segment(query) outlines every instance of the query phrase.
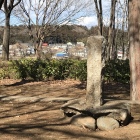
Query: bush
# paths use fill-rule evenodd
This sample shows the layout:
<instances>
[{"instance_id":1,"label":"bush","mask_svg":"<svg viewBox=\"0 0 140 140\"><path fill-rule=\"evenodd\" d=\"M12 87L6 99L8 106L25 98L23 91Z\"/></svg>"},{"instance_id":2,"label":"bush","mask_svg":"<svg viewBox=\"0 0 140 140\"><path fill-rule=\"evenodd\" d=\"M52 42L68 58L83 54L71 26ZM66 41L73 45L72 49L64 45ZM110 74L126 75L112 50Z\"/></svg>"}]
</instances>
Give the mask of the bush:
<instances>
[{"instance_id":1,"label":"bush","mask_svg":"<svg viewBox=\"0 0 140 140\"><path fill-rule=\"evenodd\" d=\"M14 60L5 64L1 63L0 68L0 79L8 77L11 78L17 78L24 79L31 78L34 80L38 81L43 80L47 80L51 77L52 79L52 77L56 80L63 80L69 78L75 79L79 79L81 81L86 81L87 79L87 65L86 60L65 59L59 60L43 60L26 59L22 59L18 60ZM108 62L107 61L106 65L103 70L104 80L106 82L112 82L129 83L130 78L129 61L127 60L112 60Z\"/></svg>"},{"instance_id":2,"label":"bush","mask_svg":"<svg viewBox=\"0 0 140 140\"><path fill-rule=\"evenodd\" d=\"M12 63L13 69L15 69L16 74L14 74L18 77L16 78L22 79L26 79L28 77L27 70L27 66L28 68L27 64L28 60L26 59L20 59L22 60L17 60L11 61Z\"/></svg>"},{"instance_id":3,"label":"bush","mask_svg":"<svg viewBox=\"0 0 140 140\"><path fill-rule=\"evenodd\" d=\"M43 80L47 77L44 76L45 68L46 70L46 65L47 63L43 60L26 59L25 59L20 59L22 60L14 60L12 61L13 67L16 71L18 75L18 78L22 79L33 78L31 79L38 81Z\"/></svg>"},{"instance_id":4,"label":"bush","mask_svg":"<svg viewBox=\"0 0 140 140\"><path fill-rule=\"evenodd\" d=\"M74 62L72 66L70 68L70 72L69 77L75 79L75 80L78 79L81 81L86 81L87 77L87 69L86 60L74 60Z\"/></svg>"},{"instance_id":5,"label":"bush","mask_svg":"<svg viewBox=\"0 0 140 140\"><path fill-rule=\"evenodd\" d=\"M11 65L12 63L8 61L0 61L0 79L11 78L16 78L15 75L14 69L12 69Z\"/></svg>"},{"instance_id":6,"label":"bush","mask_svg":"<svg viewBox=\"0 0 140 140\"><path fill-rule=\"evenodd\" d=\"M110 82L116 82L125 83L129 83L130 81L130 71L129 64L129 60L110 60L106 65L103 71L104 71L104 80Z\"/></svg>"}]
</instances>

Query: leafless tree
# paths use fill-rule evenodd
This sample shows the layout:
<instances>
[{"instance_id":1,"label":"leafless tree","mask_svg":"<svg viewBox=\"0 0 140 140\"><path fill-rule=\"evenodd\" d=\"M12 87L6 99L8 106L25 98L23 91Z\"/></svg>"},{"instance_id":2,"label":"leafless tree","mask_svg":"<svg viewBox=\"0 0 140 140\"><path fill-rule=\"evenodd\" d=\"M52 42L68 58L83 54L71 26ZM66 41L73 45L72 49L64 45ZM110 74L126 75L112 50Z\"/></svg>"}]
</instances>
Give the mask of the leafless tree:
<instances>
[{"instance_id":1,"label":"leafless tree","mask_svg":"<svg viewBox=\"0 0 140 140\"><path fill-rule=\"evenodd\" d=\"M4 0L0 0L0 10L4 2Z\"/></svg>"},{"instance_id":2,"label":"leafless tree","mask_svg":"<svg viewBox=\"0 0 140 140\"><path fill-rule=\"evenodd\" d=\"M9 0L11 1L4 0L3 6L3 8L4 6L3 11L5 15L5 25L4 29L3 42L3 46L2 59L5 60L9 60L9 46L10 32L10 19L11 13L14 7L15 7L22 1L20 0Z\"/></svg>"},{"instance_id":3,"label":"leafless tree","mask_svg":"<svg viewBox=\"0 0 140 140\"><path fill-rule=\"evenodd\" d=\"M108 59L111 58L116 58L116 52L115 54L116 51L114 47L115 45L114 46L115 42L115 39L114 41L115 37L115 12L116 4L117 0L113 0L111 1L111 5L110 20L109 28L108 39L108 56L109 54Z\"/></svg>"},{"instance_id":4,"label":"leafless tree","mask_svg":"<svg viewBox=\"0 0 140 140\"><path fill-rule=\"evenodd\" d=\"M124 60L126 54L127 57L128 56L127 53L129 52L127 50L129 49L128 40L125 40L126 37L125 32L127 29L128 31L128 0L124 0L122 1L118 0L118 1L120 8L119 8L121 11L120 17L122 18L121 21L121 27L120 27L122 32L120 38L120 43L122 51L122 57ZM127 36L128 38L128 33Z\"/></svg>"},{"instance_id":5,"label":"leafless tree","mask_svg":"<svg viewBox=\"0 0 140 140\"><path fill-rule=\"evenodd\" d=\"M98 33L99 35L103 35L103 21L102 8L102 0L97 0L99 1L95 0L94 1L94 2L96 10L97 17L98 23Z\"/></svg>"},{"instance_id":6,"label":"leafless tree","mask_svg":"<svg viewBox=\"0 0 140 140\"><path fill-rule=\"evenodd\" d=\"M16 12L17 14L16 15L22 23L23 23L27 26L29 30L29 34L32 39L33 40L37 56L37 58L40 58L41 56L41 48L44 37L50 35L52 31L57 30L55 29L61 26L59 25L66 24L70 23L74 21L87 14L86 8L90 6L90 2L86 2L83 0L80 1L78 0L38 0L33 1L29 0L22 0L21 5L20 3L20 8L18 8Z\"/></svg>"},{"instance_id":7,"label":"leafless tree","mask_svg":"<svg viewBox=\"0 0 140 140\"><path fill-rule=\"evenodd\" d=\"M116 18L115 16L115 28L114 33L115 31L114 41L113 48L115 49L111 50L113 49L109 50L114 52L112 52L116 57L112 57L114 58L112 59L116 59L118 50L121 50L122 52L122 59L125 59L126 57L126 50L128 50L128 32L127 34L128 26L128 0L117 0L115 14ZM111 54L111 51L110 53Z\"/></svg>"}]
</instances>

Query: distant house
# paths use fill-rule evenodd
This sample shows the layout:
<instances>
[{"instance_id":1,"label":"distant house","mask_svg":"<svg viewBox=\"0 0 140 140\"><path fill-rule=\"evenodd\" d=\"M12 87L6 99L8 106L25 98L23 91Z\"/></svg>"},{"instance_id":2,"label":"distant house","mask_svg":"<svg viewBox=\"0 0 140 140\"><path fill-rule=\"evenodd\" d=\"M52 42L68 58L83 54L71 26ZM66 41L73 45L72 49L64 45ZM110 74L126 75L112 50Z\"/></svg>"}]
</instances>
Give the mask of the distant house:
<instances>
[{"instance_id":1,"label":"distant house","mask_svg":"<svg viewBox=\"0 0 140 140\"><path fill-rule=\"evenodd\" d=\"M67 43L67 48L72 48L73 44L70 42Z\"/></svg>"},{"instance_id":2,"label":"distant house","mask_svg":"<svg viewBox=\"0 0 140 140\"><path fill-rule=\"evenodd\" d=\"M72 43L70 42L67 43L68 46L72 46Z\"/></svg>"},{"instance_id":3,"label":"distant house","mask_svg":"<svg viewBox=\"0 0 140 140\"><path fill-rule=\"evenodd\" d=\"M48 43L43 43L42 45L43 47L47 47L48 45Z\"/></svg>"},{"instance_id":4,"label":"distant house","mask_svg":"<svg viewBox=\"0 0 140 140\"><path fill-rule=\"evenodd\" d=\"M74 47L68 50L70 51L68 53L71 55L69 56L74 56L84 58L88 57L87 56L87 51L86 47L78 46L76 46Z\"/></svg>"},{"instance_id":5,"label":"distant house","mask_svg":"<svg viewBox=\"0 0 140 140\"><path fill-rule=\"evenodd\" d=\"M86 45L82 42L77 42L77 45L83 47Z\"/></svg>"},{"instance_id":6,"label":"distant house","mask_svg":"<svg viewBox=\"0 0 140 140\"><path fill-rule=\"evenodd\" d=\"M127 59L126 50L123 55L123 51L122 50L118 50L117 55L118 60L119 59L123 59L123 60Z\"/></svg>"}]
</instances>

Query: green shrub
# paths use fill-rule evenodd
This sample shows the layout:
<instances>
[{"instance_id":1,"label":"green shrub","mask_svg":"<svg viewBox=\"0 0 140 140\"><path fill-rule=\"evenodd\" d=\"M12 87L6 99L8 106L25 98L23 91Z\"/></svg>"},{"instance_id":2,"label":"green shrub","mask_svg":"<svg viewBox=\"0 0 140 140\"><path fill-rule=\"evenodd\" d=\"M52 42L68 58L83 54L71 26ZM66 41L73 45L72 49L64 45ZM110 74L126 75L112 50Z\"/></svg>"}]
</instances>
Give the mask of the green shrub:
<instances>
[{"instance_id":1,"label":"green shrub","mask_svg":"<svg viewBox=\"0 0 140 140\"><path fill-rule=\"evenodd\" d=\"M28 68L28 60L26 59L21 59L19 60L14 60L10 62L12 62L13 70L14 68L17 76L17 78L22 79L22 80L27 78L28 76L27 70Z\"/></svg>"},{"instance_id":2,"label":"green shrub","mask_svg":"<svg viewBox=\"0 0 140 140\"><path fill-rule=\"evenodd\" d=\"M30 78L37 81L43 80L47 80L52 77L56 80L63 80L69 78L82 80L80 81L86 81L87 77L87 65L86 60L65 59L59 60L43 60L25 59L21 59L19 60L14 60L7 63L0 63L0 78L3 79L7 77L12 78L16 78L25 79ZM129 83L130 78L129 61L127 60L112 60L108 62L107 61L106 65L103 70L104 77L104 81L113 82Z\"/></svg>"},{"instance_id":3,"label":"green shrub","mask_svg":"<svg viewBox=\"0 0 140 140\"><path fill-rule=\"evenodd\" d=\"M68 78L70 73L70 68L73 64L73 61L70 59L65 59L61 60L56 60L56 66L55 64L56 68L54 75L54 79L62 80Z\"/></svg>"},{"instance_id":4,"label":"green shrub","mask_svg":"<svg viewBox=\"0 0 140 140\"><path fill-rule=\"evenodd\" d=\"M106 81L113 82L128 83L129 83L130 79L130 71L129 64L129 60L110 60L106 65L104 69L104 80Z\"/></svg>"},{"instance_id":5,"label":"green shrub","mask_svg":"<svg viewBox=\"0 0 140 140\"><path fill-rule=\"evenodd\" d=\"M9 61L0 61L0 79L11 78L16 78L15 75L14 69L12 69L11 64L13 64Z\"/></svg>"},{"instance_id":6,"label":"green shrub","mask_svg":"<svg viewBox=\"0 0 140 140\"><path fill-rule=\"evenodd\" d=\"M5 70L2 68L0 68L0 79L2 79L6 78L5 74Z\"/></svg>"},{"instance_id":7,"label":"green shrub","mask_svg":"<svg viewBox=\"0 0 140 140\"><path fill-rule=\"evenodd\" d=\"M81 81L86 81L87 77L87 69L86 60L74 60L74 62L72 66L70 68L70 72L69 77L75 79L79 79Z\"/></svg>"},{"instance_id":8,"label":"green shrub","mask_svg":"<svg viewBox=\"0 0 140 140\"><path fill-rule=\"evenodd\" d=\"M46 67L46 63L42 60L32 60L28 61L28 63L27 72L29 77L37 81L40 81L45 79L44 75L43 77L44 73L43 75L44 71L45 67Z\"/></svg>"}]
</instances>

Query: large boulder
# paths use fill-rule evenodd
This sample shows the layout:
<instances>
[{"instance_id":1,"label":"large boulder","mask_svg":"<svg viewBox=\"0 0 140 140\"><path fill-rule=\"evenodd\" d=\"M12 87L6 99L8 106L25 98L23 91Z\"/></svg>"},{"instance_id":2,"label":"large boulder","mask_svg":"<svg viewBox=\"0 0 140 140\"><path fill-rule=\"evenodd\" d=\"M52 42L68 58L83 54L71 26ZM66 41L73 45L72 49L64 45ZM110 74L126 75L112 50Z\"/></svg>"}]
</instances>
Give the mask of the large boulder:
<instances>
[{"instance_id":1,"label":"large boulder","mask_svg":"<svg viewBox=\"0 0 140 140\"><path fill-rule=\"evenodd\" d=\"M121 125L127 125L130 121L130 112L129 114L128 110L124 109L121 109L117 112L113 112L108 115L108 116L113 118L120 122Z\"/></svg>"},{"instance_id":2,"label":"large boulder","mask_svg":"<svg viewBox=\"0 0 140 140\"><path fill-rule=\"evenodd\" d=\"M97 127L101 130L113 130L117 128L119 128L119 122L116 120L110 117L106 116L101 116L103 117L99 117L97 120Z\"/></svg>"},{"instance_id":3,"label":"large boulder","mask_svg":"<svg viewBox=\"0 0 140 140\"><path fill-rule=\"evenodd\" d=\"M89 116L81 115L83 114L79 114L74 116L71 118L71 124L73 124L80 127L88 128L94 130L96 129L96 120L93 118Z\"/></svg>"}]
</instances>

